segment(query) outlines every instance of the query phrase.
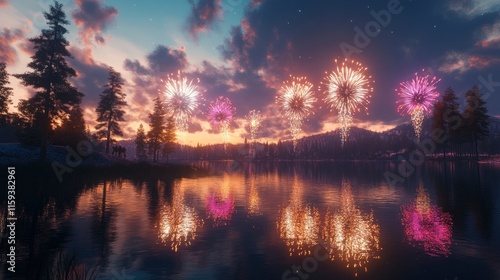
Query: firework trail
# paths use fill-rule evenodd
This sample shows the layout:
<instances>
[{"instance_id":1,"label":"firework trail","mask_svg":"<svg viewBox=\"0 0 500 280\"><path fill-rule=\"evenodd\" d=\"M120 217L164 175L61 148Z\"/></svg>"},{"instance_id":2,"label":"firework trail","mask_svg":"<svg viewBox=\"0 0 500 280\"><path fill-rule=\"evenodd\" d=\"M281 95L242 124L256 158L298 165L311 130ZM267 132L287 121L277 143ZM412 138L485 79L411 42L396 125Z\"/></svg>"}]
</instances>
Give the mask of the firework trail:
<instances>
[{"instance_id":1,"label":"firework trail","mask_svg":"<svg viewBox=\"0 0 500 280\"><path fill-rule=\"evenodd\" d=\"M199 100L201 94L197 84L200 80L189 80L185 77L183 77L180 71L175 75L170 75L165 83L165 103L167 112L174 118L177 133L182 135L187 131L189 119L190 119L199 105Z\"/></svg>"},{"instance_id":2,"label":"firework trail","mask_svg":"<svg viewBox=\"0 0 500 280\"><path fill-rule=\"evenodd\" d=\"M431 108L436 101L439 95L436 89L436 84L441 80L434 77L431 78L430 75L420 76L415 72L415 78L409 81L403 82L400 84L400 88L396 89L396 91L400 98L398 101L398 112L403 115L407 114L411 116L412 122L417 139L420 140L423 122L425 115L431 113Z\"/></svg>"},{"instance_id":3,"label":"firework trail","mask_svg":"<svg viewBox=\"0 0 500 280\"><path fill-rule=\"evenodd\" d=\"M313 85L311 83L307 82L305 78L291 77L291 79L285 82L279 92L276 101L281 108L284 115L288 118L294 146L295 149L298 137L301 131L302 123L304 119L313 113L313 105L316 100L313 96L312 89Z\"/></svg>"},{"instance_id":4,"label":"firework trail","mask_svg":"<svg viewBox=\"0 0 500 280\"><path fill-rule=\"evenodd\" d=\"M261 120L262 118L260 112L255 110L251 110L246 117L250 131L251 140L253 141L256 137L257 132L258 130L261 126Z\"/></svg>"},{"instance_id":5,"label":"firework trail","mask_svg":"<svg viewBox=\"0 0 500 280\"><path fill-rule=\"evenodd\" d=\"M234 118L236 108L232 106L231 101L225 97L219 96L216 100L211 102L208 113L208 118L210 122L214 127L220 131L223 138L225 144L229 141L229 137L230 125Z\"/></svg>"},{"instance_id":6,"label":"firework trail","mask_svg":"<svg viewBox=\"0 0 500 280\"><path fill-rule=\"evenodd\" d=\"M327 75L326 80L327 91L324 100L331 110L338 111L339 121L341 128L341 141L343 147L347 139L354 113L359 112L361 106L366 112L369 99L373 90L371 76L367 77L365 73L367 69L359 63L352 60L350 61L346 59L340 64L336 59L335 62L337 65L336 70Z\"/></svg>"}]
</instances>

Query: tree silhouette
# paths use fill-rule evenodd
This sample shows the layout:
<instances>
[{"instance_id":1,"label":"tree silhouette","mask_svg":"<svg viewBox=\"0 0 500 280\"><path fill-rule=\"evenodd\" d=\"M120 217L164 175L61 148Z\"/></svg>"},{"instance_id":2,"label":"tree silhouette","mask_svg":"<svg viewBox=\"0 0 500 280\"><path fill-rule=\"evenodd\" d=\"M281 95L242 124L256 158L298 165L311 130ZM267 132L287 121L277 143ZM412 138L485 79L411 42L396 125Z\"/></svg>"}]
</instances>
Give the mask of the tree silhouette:
<instances>
[{"instance_id":1,"label":"tree silhouette","mask_svg":"<svg viewBox=\"0 0 500 280\"><path fill-rule=\"evenodd\" d=\"M164 107L160 98L156 97L154 100L154 109L153 113L149 115L150 123L149 122L150 129L147 134L149 149L153 159L153 161L156 161L161 148L161 145L166 142L167 138L167 127L165 119L166 113Z\"/></svg>"},{"instance_id":2,"label":"tree silhouette","mask_svg":"<svg viewBox=\"0 0 500 280\"><path fill-rule=\"evenodd\" d=\"M59 119L74 106L80 104L83 94L79 93L70 83L68 79L76 76L76 71L67 64L66 59L72 56L67 49L69 43L64 36L68 31L64 26L69 24L65 14L62 9L62 4L55 2L55 4L50 6L50 12L44 13L49 29L43 29L41 34L34 38L29 39L35 50L35 54L31 57L32 61L27 66L33 71L14 75L21 80L23 85L34 87L37 91L28 102L32 105L25 108L38 111L34 116L38 119L36 123L39 128L41 136L40 147L41 145L40 160L45 162L49 135L52 130L52 124Z\"/></svg>"},{"instance_id":3,"label":"tree silhouette","mask_svg":"<svg viewBox=\"0 0 500 280\"><path fill-rule=\"evenodd\" d=\"M164 141L165 141L162 151L162 154L167 157L167 161L168 160L168 156L175 151L175 144L176 136L175 132L176 132L175 122L173 118L174 117L169 117L166 124L165 137Z\"/></svg>"},{"instance_id":4,"label":"tree silhouette","mask_svg":"<svg viewBox=\"0 0 500 280\"><path fill-rule=\"evenodd\" d=\"M467 104L463 112L463 116L466 121L466 135L474 142L476 157L477 160L479 156L478 147L478 140L482 140L489 135L489 118L488 111L483 96L480 92L478 87L474 86L473 88L466 93L466 102Z\"/></svg>"},{"instance_id":5,"label":"tree silhouette","mask_svg":"<svg viewBox=\"0 0 500 280\"><path fill-rule=\"evenodd\" d=\"M443 114L444 128L446 135L449 137L451 144L456 144L460 142L460 127L462 126L463 122L461 114L459 111L459 106L458 99L455 93L452 88L448 88L442 98L443 106L444 106L443 110L444 110Z\"/></svg>"},{"instance_id":6,"label":"tree silhouette","mask_svg":"<svg viewBox=\"0 0 500 280\"><path fill-rule=\"evenodd\" d=\"M0 64L0 125L5 124L7 123L8 117L8 105L12 103L11 98L12 94L13 96L12 88L6 86L10 83L8 79L8 74L6 70L6 65L3 61Z\"/></svg>"},{"instance_id":7,"label":"tree silhouette","mask_svg":"<svg viewBox=\"0 0 500 280\"><path fill-rule=\"evenodd\" d=\"M125 112L122 108L127 105L125 98L125 93L121 90L124 83L119 72L115 71L112 67L109 67L109 73L108 82L103 92L100 96L100 100L96 109L98 124L94 127L98 130L96 134L99 139L105 139L106 147L104 152L109 153L109 148L110 142L114 142L112 135L122 136L123 133L118 123L124 121L123 116Z\"/></svg>"},{"instance_id":8,"label":"tree silhouette","mask_svg":"<svg viewBox=\"0 0 500 280\"><path fill-rule=\"evenodd\" d=\"M141 123L137 131L137 133L135 138L136 150L136 158L139 160L146 160L147 158L147 150L146 143L147 139L146 136L145 131L142 124Z\"/></svg>"},{"instance_id":9,"label":"tree silhouette","mask_svg":"<svg viewBox=\"0 0 500 280\"><path fill-rule=\"evenodd\" d=\"M460 133L459 128L462 123L462 118L459 109L458 99L455 94L452 88L450 86L445 92L441 100L435 103L433 112L431 128L434 130L439 129L443 132L447 139L451 140L452 144L458 142ZM443 152L443 156L446 160L446 145L448 141L446 141L440 145L442 145Z\"/></svg>"}]
</instances>

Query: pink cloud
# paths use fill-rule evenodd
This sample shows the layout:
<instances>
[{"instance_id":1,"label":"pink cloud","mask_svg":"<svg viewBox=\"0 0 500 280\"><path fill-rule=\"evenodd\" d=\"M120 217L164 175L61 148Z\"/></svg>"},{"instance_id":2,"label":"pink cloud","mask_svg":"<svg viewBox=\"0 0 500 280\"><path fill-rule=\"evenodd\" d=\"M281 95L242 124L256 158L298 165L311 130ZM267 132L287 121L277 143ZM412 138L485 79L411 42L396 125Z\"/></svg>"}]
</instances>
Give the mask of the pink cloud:
<instances>
[{"instance_id":1,"label":"pink cloud","mask_svg":"<svg viewBox=\"0 0 500 280\"><path fill-rule=\"evenodd\" d=\"M0 7L3 7L8 5L8 0L0 0Z\"/></svg>"},{"instance_id":2,"label":"pink cloud","mask_svg":"<svg viewBox=\"0 0 500 280\"><path fill-rule=\"evenodd\" d=\"M483 69L495 64L500 63L500 58L481 55L469 54L456 52L452 52L447 54L444 60L444 63L439 67L439 71L446 73L454 73L452 72L464 73L470 70L475 69Z\"/></svg>"},{"instance_id":3,"label":"pink cloud","mask_svg":"<svg viewBox=\"0 0 500 280\"><path fill-rule=\"evenodd\" d=\"M480 41L475 45L482 48L500 48L500 21L492 25L483 27L481 33L481 41Z\"/></svg>"},{"instance_id":4,"label":"pink cloud","mask_svg":"<svg viewBox=\"0 0 500 280\"><path fill-rule=\"evenodd\" d=\"M15 63L17 59L17 53L14 47L13 48L14 43L24 38L25 34L23 30L19 29L14 29L4 28L2 32L0 32L0 61L10 64Z\"/></svg>"},{"instance_id":5,"label":"pink cloud","mask_svg":"<svg viewBox=\"0 0 500 280\"><path fill-rule=\"evenodd\" d=\"M109 25L115 18L119 14L116 8L108 6L103 6L100 0L75 0L78 8L72 15L76 26L80 27L81 29L79 33L80 37L87 47L91 46L93 41L101 45L105 43L105 39L103 33Z\"/></svg>"}]
</instances>

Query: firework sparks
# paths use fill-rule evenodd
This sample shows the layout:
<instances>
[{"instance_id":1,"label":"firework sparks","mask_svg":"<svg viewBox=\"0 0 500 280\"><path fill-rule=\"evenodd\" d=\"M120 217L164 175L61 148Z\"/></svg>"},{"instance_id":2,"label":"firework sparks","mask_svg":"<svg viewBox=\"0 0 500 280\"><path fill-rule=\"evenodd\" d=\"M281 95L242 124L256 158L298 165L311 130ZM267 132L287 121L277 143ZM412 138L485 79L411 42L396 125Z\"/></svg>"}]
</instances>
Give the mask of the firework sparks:
<instances>
[{"instance_id":1,"label":"firework sparks","mask_svg":"<svg viewBox=\"0 0 500 280\"><path fill-rule=\"evenodd\" d=\"M367 77L365 74L367 68L362 66L359 62L346 60L340 64L335 60L337 67L335 71L329 74L327 72L326 82L327 88L325 100L331 110L338 111L339 121L341 128L341 136L342 146L344 146L348 136L354 113L360 111L360 107L367 109L373 88L371 86L372 81L371 76Z\"/></svg>"},{"instance_id":2,"label":"firework sparks","mask_svg":"<svg viewBox=\"0 0 500 280\"><path fill-rule=\"evenodd\" d=\"M431 77L427 75L423 76L419 76L418 73L415 73L415 78L409 81L402 82L399 89L395 89L400 98L398 102L398 112L403 115L407 114L411 116L411 119L417 139L420 140L422 130L422 126L425 115L429 114L439 95L436 89L436 85L440 80L435 77Z\"/></svg>"},{"instance_id":3,"label":"firework sparks","mask_svg":"<svg viewBox=\"0 0 500 280\"><path fill-rule=\"evenodd\" d=\"M230 124L234 119L235 111L237 110L233 107L231 102L228 98L220 96L216 100L211 102L208 113L208 118L210 122L214 127L220 131L225 143L229 141Z\"/></svg>"},{"instance_id":4,"label":"firework sparks","mask_svg":"<svg viewBox=\"0 0 500 280\"><path fill-rule=\"evenodd\" d=\"M261 120L262 118L260 112L255 110L251 110L246 117L248 124L250 132L251 140L253 141L256 137L257 132L258 130L261 126Z\"/></svg>"},{"instance_id":5,"label":"firework sparks","mask_svg":"<svg viewBox=\"0 0 500 280\"><path fill-rule=\"evenodd\" d=\"M291 80L285 82L279 92L276 100L280 107L284 115L288 118L292 137L294 143L294 147L296 146L296 142L301 131L302 123L304 119L313 113L313 105L316 100L313 96L313 92L312 91L313 85L304 78L291 77Z\"/></svg>"},{"instance_id":6,"label":"firework sparks","mask_svg":"<svg viewBox=\"0 0 500 280\"><path fill-rule=\"evenodd\" d=\"M189 80L185 77L183 77L180 71L175 75L170 75L165 83L165 89L164 93L165 97L165 103L167 112L174 118L176 128L179 135L183 135L187 131L189 120L194 114L199 105L200 93L197 84L200 80Z\"/></svg>"}]
</instances>

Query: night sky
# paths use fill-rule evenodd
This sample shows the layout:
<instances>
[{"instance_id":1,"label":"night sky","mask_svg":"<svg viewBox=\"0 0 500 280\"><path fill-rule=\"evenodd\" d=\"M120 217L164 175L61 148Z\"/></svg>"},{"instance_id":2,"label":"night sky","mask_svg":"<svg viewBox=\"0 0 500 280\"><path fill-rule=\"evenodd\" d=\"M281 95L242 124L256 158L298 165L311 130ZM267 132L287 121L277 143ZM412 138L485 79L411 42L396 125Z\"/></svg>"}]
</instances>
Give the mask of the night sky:
<instances>
[{"instance_id":1,"label":"night sky","mask_svg":"<svg viewBox=\"0 0 500 280\"><path fill-rule=\"evenodd\" d=\"M204 114L210 101L221 95L229 97L237 109L237 118L231 138L231 142L241 142L247 135L243 117L252 109L263 111L264 120L259 139L273 141L290 138L285 119L279 117L278 110L274 102L277 90L290 75L304 76L315 85L315 94L319 101L316 105L316 113L303 124L304 135L329 131L336 128L336 113L329 113L323 102L325 71L333 70L335 58L344 59L345 54L340 45L358 48L348 56L368 67L367 72L375 82L368 114L361 112L355 115L355 125L377 131L382 131L408 121L409 117L400 117L395 104L397 97L394 90L401 82L412 78L415 72L423 70L442 79L438 86L440 92L451 86L460 97L476 83L486 95L490 114L500 116L500 0L391 1L293 0L174 0L167 1L96 0L60 0L71 23L67 37L73 57L69 62L79 76L72 81L85 96L83 100L86 122L92 129L95 124L94 110L107 79L107 67L112 66L122 74L126 81L125 90L129 106L126 110L125 138L133 137L139 124L147 124L153 98L157 96L167 75L181 70L191 77L199 79L206 105L201 107L190 128L191 135L189 143L206 142L210 143L221 142L220 136L213 134ZM0 38L0 61L5 61L10 74L25 72L33 51L27 38L36 36L46 27L42 12L47 10L52 1L0 0L1 25ZM23 87L16 78L10 77L11 85L15 88L14 107L19 99L28 98L32 89ZM374 14L389 7L396 12L383 24L375 24ZM355 43L356 27L364 31L367 24L372 35L362 46ZM488 84L487 80L498 81L496 87Z\"/></svg>"}]
</instances>

